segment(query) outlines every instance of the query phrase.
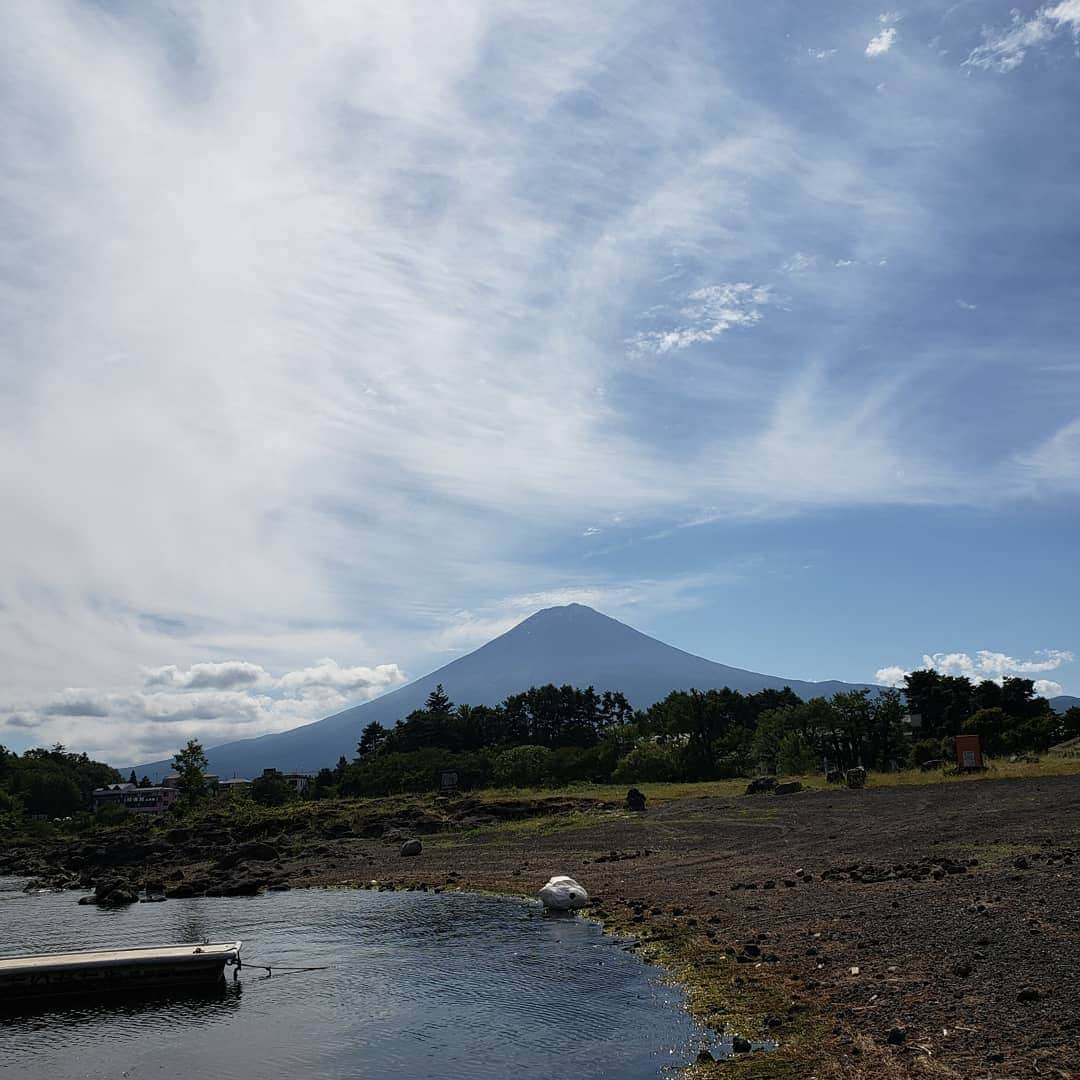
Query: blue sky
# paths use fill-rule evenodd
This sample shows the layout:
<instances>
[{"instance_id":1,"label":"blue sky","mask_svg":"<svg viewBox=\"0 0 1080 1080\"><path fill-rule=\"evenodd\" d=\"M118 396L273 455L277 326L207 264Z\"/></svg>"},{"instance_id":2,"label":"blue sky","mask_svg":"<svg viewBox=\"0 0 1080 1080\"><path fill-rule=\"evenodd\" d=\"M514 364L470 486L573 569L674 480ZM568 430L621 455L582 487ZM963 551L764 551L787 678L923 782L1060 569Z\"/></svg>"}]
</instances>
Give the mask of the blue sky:
<instances>
[{"instance_id":1,"label":"blue sky","mask_svg":"<svg viewBox=\"0 0 1080 1080\"><path fill-rule=\"evenodd\" d=\"M209 744L306 723L427 672L547 604L581 600L687 649L726 663L798 678L889 679L927 662L975 676L1027 673L1048 692L1080 693L1076 555L1080 496L1080 0L1020 5L588 4L140 3L43 1L9 11L0 53L0 437L0 742L17 748L56 741L118 759L152 758L195 736Z\"/></svg>"}]
</instances>

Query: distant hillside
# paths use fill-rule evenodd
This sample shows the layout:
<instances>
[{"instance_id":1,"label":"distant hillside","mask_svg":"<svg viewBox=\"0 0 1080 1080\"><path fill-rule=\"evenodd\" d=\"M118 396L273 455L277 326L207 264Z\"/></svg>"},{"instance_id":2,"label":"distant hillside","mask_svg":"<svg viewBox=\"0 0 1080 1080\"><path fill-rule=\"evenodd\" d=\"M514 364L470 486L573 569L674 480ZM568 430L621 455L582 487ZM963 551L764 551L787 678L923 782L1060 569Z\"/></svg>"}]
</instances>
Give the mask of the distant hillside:
<instances>
[{"instance_id":1,"label":"distant hillside","mask_svg":"<svg viewBox=\"0 0 1080 1080\"><path fill-rule=\"evenodd\" d=\"M1050 699L1050 704L1057 712L1062 713L1073 707L1080 707L1080 697L1063 695Z\"/></svg>"},{"instance_id":2,"label":"distant hillside","mask_svg":"<svg viewBox=\"0 0 1080 1080\"><path fill-rule=\"evenodd\" d=\"M282 733L228 743L208 750L211 771L223 776L252 776L267 767L308 772L334 764L342 753L351 760L362 728L374 720L388 727L422 705L433 688L441 682L455 703L496 705L512 693L548 683L621 690L635 707L644 708L665 697L672 689L717 689L726 687L746 693L788 686L803 699L863 687L836 681L810 682L757 673L710 661L665 644L588 607L572 604L541 610L493 641L400 689L317 722ZM136 773L157 778L171 770L168 760L136 766Z\"/></svg>"}]
</instances>

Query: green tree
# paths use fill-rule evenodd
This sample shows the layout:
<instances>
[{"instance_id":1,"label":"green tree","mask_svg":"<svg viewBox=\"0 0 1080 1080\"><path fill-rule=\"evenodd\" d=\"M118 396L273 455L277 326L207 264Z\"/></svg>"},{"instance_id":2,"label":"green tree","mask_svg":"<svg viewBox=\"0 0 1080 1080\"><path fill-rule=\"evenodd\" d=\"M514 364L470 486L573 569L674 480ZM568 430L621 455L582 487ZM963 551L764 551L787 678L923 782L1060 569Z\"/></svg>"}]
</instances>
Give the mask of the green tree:
<instances>
[{"instance_id":1,"label":"green tree","mask_svg":"<svg viewBox=\"0 0 1080 1080\"><path fill-rule=\"evenodd\" d=\"M376 753L385 741L388 733L384 726L375 720L364 727L357 748L357 756L361 760Z\"/></svg>"},{"instance_id":2,"label":"green tree","mask_svg":"<svg viewBox=\"0 0 1080 1080\"><path fill-rule=\"evenodd\" d=\"M1012 718L1000 707L980 709L963 722L963 734L979 735L981 752L991 757L1011 753L1016 749L1016 735Z\"/></svg>"},{"instance_id":3,"label":"green tree","mask_svg":"<svg viewBox=\"0 0 1080 1080\"><path fill-rule=\"evenodd\" d=\"M1057 734L1060 740L1063 741L1080 738L1080 706L1072 706L1061 715L1058 724Z\"/></svg>"},{"instance_id":4,"label":"green tree","mask_svg":"<svg viewBox=\"0 0 1080 1080\"><path fill-rule=\"evenodd\" d=\"M336 783L333 770L322 767L314 778L304 797L313 800L319 800L331 797L336 793Z\"/></svg>"},{"instance_id":5,"label":"green tree","mask_svg":"<svg viewBox=\"0 0 1080 1080\"><path fill-rule=\"evenodd\" d=\"M779 742L776 761L776 766L778 774L801 776L820 771L820 760L816 752L804 735L797 732L788 732Z\"/></svg>"},{"instance_id":6,"label":"green tree","mask_svg":"<svg viewBox=\"0 0 1080 1080\"><path fill-rule=\"evenodd\" d=\"M23 804L27 813L52 817L68 817L83 808L85 804L78 786L73 780L58 770L36 770L29 778L21 794Z\"/></svg>"},{"instance_id":7,"label":"green tree","mask_svg":"<svg viewBox=\"0 0 1080 1080\"><path fill-rule=\"evenodd\" d=\"M137 780L135 771L132 768L129 778L127 782L133 785L137 785L138 781Z\"/></svg>"},{"instance_id":8,"label":"green tree","mask_svg":"<svg viewBox=\"0 0 1080 1080\"><path fill-rule=\"evenodd\" d=\"M208 760L201 744L192 738L174 757L172 764L177 776L177 787L183 798L189 801L200 799L206 796L206 774L208 767Z\"/></svg>"},{"instance_id":9,"label":"green tree","mask_svg":"<svg viewBox=\"0 0 1080 1080\"><path fill-rule=\"evenodd\" d=\"M423 710L433 716L445 719L451 715L454 707L449 697L445 692L443 685L439 683L434 690L430 692Z\"/></svg>"},{"instance_id":10,"label":"green tree","mask_svg":"<svg viewBox=\"0 0 1080 1080\"><path fill-rule=\"evenodd\" d=\"M265 769L263 774L253 780L250 791L251 799L260 805L267 806L280 806L292 800L296 794L293 788L279 771L274 769Z\"/></svg>"}]
</instances>

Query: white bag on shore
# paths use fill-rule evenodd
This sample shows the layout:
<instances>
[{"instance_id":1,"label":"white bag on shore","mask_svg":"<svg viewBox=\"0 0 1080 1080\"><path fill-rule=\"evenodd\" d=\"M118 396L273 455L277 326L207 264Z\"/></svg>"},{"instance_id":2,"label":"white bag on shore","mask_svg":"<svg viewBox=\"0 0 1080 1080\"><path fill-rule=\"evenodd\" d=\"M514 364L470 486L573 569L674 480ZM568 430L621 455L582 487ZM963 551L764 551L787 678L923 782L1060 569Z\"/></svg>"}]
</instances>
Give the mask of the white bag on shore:
<instances>
[{"instance_id":1,"label":"white bag on shore","mask_svg":"<svg viewBox=\"0 0 1080 1080\"><path fill-rule=\"evenodd\" d=\"M588 906L589 900L587 891L573 878L566 876L554 876L539 890L539 896L546 909L560 911L567 911Z\"/></svg>"}]
</instances>

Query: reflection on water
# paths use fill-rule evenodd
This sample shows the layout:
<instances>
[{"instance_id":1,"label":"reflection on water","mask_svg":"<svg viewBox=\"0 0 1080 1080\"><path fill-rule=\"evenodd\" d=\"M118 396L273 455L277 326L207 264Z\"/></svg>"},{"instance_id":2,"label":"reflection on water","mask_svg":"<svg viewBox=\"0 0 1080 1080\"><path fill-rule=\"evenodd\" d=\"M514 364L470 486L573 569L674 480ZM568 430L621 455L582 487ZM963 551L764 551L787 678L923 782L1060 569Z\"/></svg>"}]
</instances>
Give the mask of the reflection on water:
<instances>
[{"instance_id":1,"label":"reflection on water","mask_svg":"<svg viewBox=\"0 0 1080 1080\"><path fill-rule=\"evenodd\" d=\"M181 1075L251 1078L280 1075L363 1078L422 1077L531 1080L569 1069L578 1078L656 1079L666 1068L687 1063L708 1040L686 1017L679 994L657 982L656 974L585 920L545 920L538 905L471 895L308 890L248 898L195 898L107 911L77 906L74 893L22 895L0 887L0 955L97 947L126 947L187 941L244 939L244 960L273 965L272 978L251 965L218 993L86 1001L0 1016L0 1075L39 1080L160 1075L163 1068ZM289 973L288 968L322 967L327 970Z\"/></svg>"},{"instance_id":2,"label":"reflection on water","mask_svg":"<svg viewBox=\"0 0 1080 1080\"><path fill-rule=\"evenodd\" d=\"M137 1026L147 1017L152 1019L167 1015L171 1022L198 1025L227 1020L239 1005L243 987L239 982L226 981L216 987L148 992L113 992L107 996L59 997L20 1006L5 1006L0 1012L0 1036L9 1030L21 1033L51 1030L59 1025L69 1028L98 1024L104 1019Z\"/></svg>"}]
</instances>

